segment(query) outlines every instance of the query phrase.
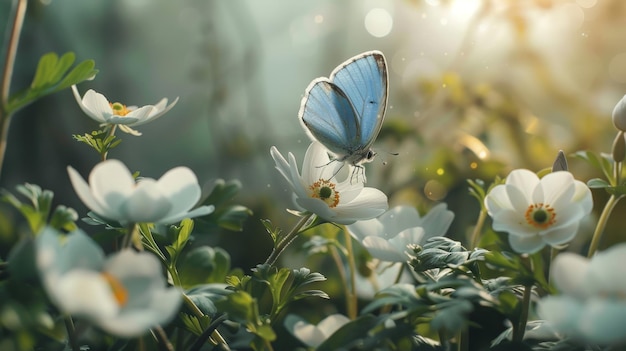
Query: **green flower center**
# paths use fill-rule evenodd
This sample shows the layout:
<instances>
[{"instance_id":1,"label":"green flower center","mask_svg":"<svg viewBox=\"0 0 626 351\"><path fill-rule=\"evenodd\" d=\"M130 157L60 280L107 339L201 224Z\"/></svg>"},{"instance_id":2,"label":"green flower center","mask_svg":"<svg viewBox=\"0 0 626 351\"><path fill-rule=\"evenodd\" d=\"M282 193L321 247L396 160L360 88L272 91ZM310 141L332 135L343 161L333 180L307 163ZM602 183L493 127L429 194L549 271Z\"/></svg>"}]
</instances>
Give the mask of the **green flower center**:
<instances>
[{"instance_id":1,"label":"green flower center","mask_svg":"<svg viewBox=\"0 0 626 351\"><path fill-rule=\"evenodd\" d=\"M110 103L110 106L112 110L114 115L123 116L125 116L130 112L126 106L118 102L114 102L116 103Z\"/></svg>"},{"instance_id":2,"label":"green flower center","mask_svg":"<svg viewBox=\"0 0 626 351\"><path fill-rule=\"evenodd\" d=\"M326 203L330 208L335 208L338 204L340 199L339 192L336 191L335 187L336 185L328 180L320 179L308 187L311 192L311 197L320 199Z\"/></svg>"},{"instance_id":3,"label":"green flower center","mask_svg":"<svg viewBox=\"0 0 626 351\"><path fill-rule=\"evenodd\" d=\"M554 209L548 204L540 203L535 204L531 204L527 209L525 214L525 218L528 224L536 228L541 229L546 229L556 223L556 213Z\"/></svg>"}]
</instances>

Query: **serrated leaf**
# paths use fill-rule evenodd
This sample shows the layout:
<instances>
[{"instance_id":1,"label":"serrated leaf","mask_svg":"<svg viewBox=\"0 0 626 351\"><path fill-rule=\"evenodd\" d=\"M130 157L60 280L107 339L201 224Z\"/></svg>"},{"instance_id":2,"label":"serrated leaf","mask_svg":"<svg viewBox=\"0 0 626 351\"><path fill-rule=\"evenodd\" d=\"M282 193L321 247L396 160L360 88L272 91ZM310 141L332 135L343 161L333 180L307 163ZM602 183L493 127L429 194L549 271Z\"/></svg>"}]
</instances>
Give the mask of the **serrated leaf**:
<instances>
[{"instance_id":1,"label":"serrated leaf","mask_svg":"<svg viewBox=\"0 0 626 351\"><path fill-rule=\"evenodd\" d=\"M58 205L52 214L50 219L49 224L52 227L60 230L64 230L69 232L78 228L75 223L78 219L78 213L73 209L62 205Z\"/></svg>"}]
</instances>

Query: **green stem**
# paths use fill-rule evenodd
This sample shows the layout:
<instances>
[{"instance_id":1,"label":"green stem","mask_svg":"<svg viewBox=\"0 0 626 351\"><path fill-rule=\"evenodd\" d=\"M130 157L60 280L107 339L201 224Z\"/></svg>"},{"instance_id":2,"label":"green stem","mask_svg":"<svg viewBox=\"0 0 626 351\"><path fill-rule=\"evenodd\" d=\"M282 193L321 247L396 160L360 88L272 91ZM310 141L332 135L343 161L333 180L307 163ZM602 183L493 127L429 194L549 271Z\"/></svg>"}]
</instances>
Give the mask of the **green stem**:
<instances>
[{"instance_id":1,"label":"green stem","mask_svg":"<svg viewBox=\"0 0 626 351\"><path fill-rule=\"evenodd\" d=\"M8 45L6 51L5 63L2 76L2 81L0 85L0 173L1 175L7 143L8 132L12 115L8 108L9 101L10 87L20 35L24 21L28 0L17 0L15 7L15 15L11 29Z\"/></svg>"},{"instance_id":2,"label":"green stem","mask_svg":"<svg viewBox=\"0 0 626 351\"><path fill-rule=\"evenodd\" d=\"M604 208L601 214L592 237L592 238L588 252L587 257L590 258L593 256L597 249L610 215L615 207L617 203L624 195L617 196L611 195Z\"/></svg>"},{"instance_id":3,"label":"green stem","mask_svg":"<svg viewBox=\"0 0 626 351\"><path fill-rule=\"evenodd\" d=\"M279 256L297 236L300 232L300 230L307 222L313 215L312 213L304 216L298 222L286 236L281 240L277 243L272 252L264 264L269 265L274 265Z\"/></svg>"},{"instance_id":4,"label":"green stem","mask_svg":"<svg viewBox=\"0 0 626 351\"><path fill-rule=\"evenodd\" d=\"M517 328L513 328L513 342L521 342L524 336L527 322L529 313L531 296L532 290L532 286L525 285L523 294L522 303L522 308L520 317L519 322Z\"/></svg>"},{"instance_id":5,"label":"green stem","mask_svg":"<svg viewBox=\"0 0 626 351\"><path fill-rule=\"evenodd\" d=\"M349 266L350 276L350 289L346 291L346 298L348 302L347 309L347 314L349 318L353 320L356 319L358 306L357 306L356 283L356 266L355 262L353 249L352 244L352 238L349 232L344 228L343 232L345 236L347 254L347 258Z\"/></svg>"},{"instance_id":6,"label":"green stem","mask_svg":"<svg viewBox=\"0 0 626 351\"><path fill-rule=\"evenodd\" d=\"M458 339L457 350L460 351L468 351L469 349L469 335L468 328L466 325L459 333Z\"/></svg>"},{"instance_id":7,"label":"green stem","mask_svg":"<svg viewBox=\"0 0 626 351\"><path fill-rule=\"evenodd\" d=\"M127 231L123 238L122 243L122 249L126 248L130 248L133 246L134 236L139 234L138 233L138 225L135 223L130 223L127 227Z\"/></svg>"},{"instance_id":8,"label":"green stem","mask_svg":"<svg viewBox=\"0 0 626 351\"><path fill-rule=\"evenodd\" d=\"M76 336L74 324L72 319L71 316L66 316L64 319L68 337L70 347L72 351L78 351L80 350Z\"/></svg>"},{"instance_id":9,"label":"green stem","mask_svg":"<svg viewBox=\"0 0 626 351\"><path fill-rule=\"evenodd\" d=\"M159 348L164 351L174 351L173 345L172 345L167 336L167 335L161 326L156 326L158 327L153 328L153 333L155 336L159 345Z\"/></svg>"},{"instance_id":10,"label":"green stem","mask_svg":"<svg viewBox=\"0 0 626 351\"><path fill-rule=\"evenodd\" d=\"M116 130L117 124L112 124L108 133L107 138L114 135ZM102 154L101 155L101 161L105 161L107 158L108 154L108 150Z\"/></svg>"},{"instance_id":11,"label":"green stem","mask_svg":"<svg viewBox=\"0 0 626 351\"><path fill-rule=\"evenodd\" d=\"M479 214L476 225L473 230L471 237L471 243L470 249L473 249L477 247L481 232L484 225L484 223L488 213L487 212L484 208L482 208Z\"/></svg>"},{"instance_id":12,"label":"green stem","mask_svg":"<svg viewBox=\"0 0 626 351\"><path fill-rule=\"evenodd\" d=\"M183 302L187 308L189 308L195 317L199 319L204 317L204 314L188 295L183 293ZM221 335L218 330L214 330L211 335L211 338L219 345L220 345L223 350L230 350L225 340Z\"/></svg>"},{"instance_id":13,"label":"green stem","mask_svg":"<svg viewBox=\"0 0 626 351\"><path fill-rule=\"evenodd\" d=\"M337 247L333 246L330 246L330 250L331 256L337 268L339 275L339 279L341 283L343 290L347 292L349 288L347 280L343 262L339 254ZM347 293L345 296L346 310L348 310L351 302Z\"/></svg>"}]
</instances>

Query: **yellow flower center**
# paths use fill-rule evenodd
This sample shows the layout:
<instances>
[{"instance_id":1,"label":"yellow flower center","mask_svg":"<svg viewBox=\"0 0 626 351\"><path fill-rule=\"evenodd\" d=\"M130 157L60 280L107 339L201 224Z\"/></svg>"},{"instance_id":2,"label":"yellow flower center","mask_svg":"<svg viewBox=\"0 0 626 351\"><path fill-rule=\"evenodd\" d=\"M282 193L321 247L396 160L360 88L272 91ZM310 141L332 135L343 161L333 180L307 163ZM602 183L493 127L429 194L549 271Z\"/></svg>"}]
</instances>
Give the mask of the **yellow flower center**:
<instances>
[{"instance_id":1,"label":"yellow flower center","mask_svg":"<svg viewBox=\"0 0 626 351\"><path fill-rule=\"evenodd\" d=\"M121 282L115 277L108 273L104 272L102 275L109 285L114 296L119 306L124 306L128 301L128 292Z\"/></svg>"},{"instance_id":2,"label":"yellow flower center","mask_svg":"<svg viewBox=\"0 0 626 351\"><path fill-rule=\"evenodd\" d=\"M126 106L118 102L114 102L116 103L110 103L110 107L112 108L113 114L120 116L125 116L130 112Z\"/></svg>"},{"instance_id":3,"label":"yellow flower center","mask_svg":"<svg viewBox=\"0 0 626 351\"><path fill-rule=\"evenodd\" d=\"M320 179L313 183L309 188L311 192L311 197L320 199L326 203L330 208L335 208L338 204L340 199L339 192L337 192L335 188L335 184L328 180Z\"/></svg>"},{"instance_id":4,"label":"yellow flower center","mask_svg":"<svg viewBox=\"0 0 626 351\"><path fill-rule=\"evenodd\" d=\"M553 225L556 221L556 213L554 209L548 204L539 203L537 204L531 204L527 209L525 213L525 218L528 224L532 225L533 227L541 229L545 229Z\"/></svg>"}]
</instances>

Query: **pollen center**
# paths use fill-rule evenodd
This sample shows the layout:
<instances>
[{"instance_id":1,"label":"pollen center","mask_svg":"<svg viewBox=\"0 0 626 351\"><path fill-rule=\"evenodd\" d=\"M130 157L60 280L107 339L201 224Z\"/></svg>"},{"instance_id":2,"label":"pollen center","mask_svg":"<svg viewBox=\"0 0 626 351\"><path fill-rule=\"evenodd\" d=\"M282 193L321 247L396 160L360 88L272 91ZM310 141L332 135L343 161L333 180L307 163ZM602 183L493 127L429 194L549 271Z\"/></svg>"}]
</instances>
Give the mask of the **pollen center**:
<instances>
[{"instance_id":1,"label":"pollen center","mask_svg":"<svg viewBox=\"0 0 626 351\"><path fill-rule=\"evenodd\" d=\"M309 188L311 192L311 197L320 199L326 203L330 208L334 208L338 205L340 198L339 192L337 192L335 188L335 184L328 180L320 179L313 183Z\"/></svg>"},{"instance_id":2,"label":"pollen center","mask_svg":"<svg viewBox=\"0 0 626 351\"><path fill-rule=\"evenodd\" d=\"M108 273L102 273L103 278L106 280L110 287L114 297L118 304L118 305L123 306L128 302L128 292L121 282L115 277Z\"/></svg>"},{"instance_id":3,"label":"pollen center","mask_svg":"<svg viewBox=\"0 0 626 351\"><path fill-rule=\"evenodd\" d=\"M549 228L551 226L556 222L556 213L552 207L548 204L540 203L535 204L531 204L528 208L525 213L525 218L528 224L529 224L536 228L543 229Z\"/></svg>"},{"instance_id":4,"label":"pollen center","mask_svg":"<svg viewBox=\"0 0 626 351\"><path fill-rule=\"evenodd\" d=\"M130 112L126 106L118 102L114 102L116 103L110 103L110 106L112 110L114 115L123 116L125 116Z\"/></svg>"}]
</instances>

